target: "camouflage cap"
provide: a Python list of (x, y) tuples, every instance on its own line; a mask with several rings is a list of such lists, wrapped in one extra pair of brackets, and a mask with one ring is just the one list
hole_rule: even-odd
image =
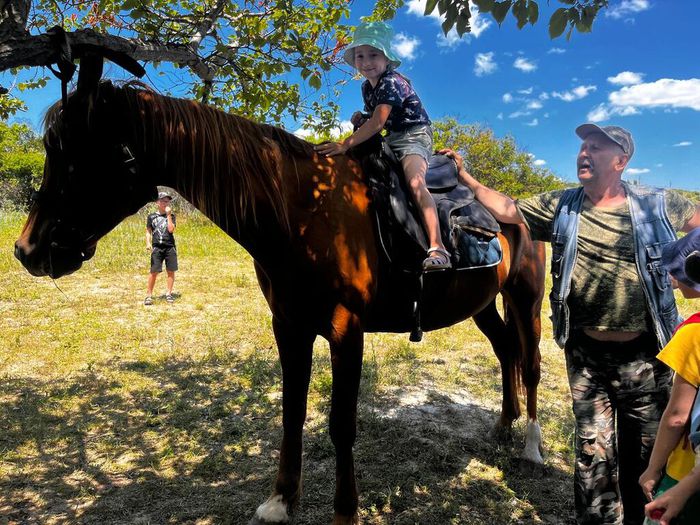
[(578, 136), (583, 140), (590, 135), (594, 133), (600, 133), (604, 135), (609, 139), (620, 146), (625, 154), (631, 159), (635, 149), (634, 142), (631, 133), (627, 130), (618, 126), (607, 126), (601, 127), (595, 124), (587, 123), (577, 127), (575, 131)]
[(169, 193), (162, 191), (158, 193), (157, 201), (158, 200), (164, 199), (166, 198), (171, 200), (174, 198)]

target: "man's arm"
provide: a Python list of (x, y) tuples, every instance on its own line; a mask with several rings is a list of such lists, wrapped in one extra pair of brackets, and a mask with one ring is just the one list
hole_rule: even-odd
[(493, 189), (487, 187), (479, 182), (464, 169), (461, 155), (449, 149), (444, 149), (437, 152), (454, 159), (457, 165), (460, 179), (464, 184), (474, 191), (475, 198), (491, 212), (498, 221), (503, 223), (520, 224), (524, 222), (522, 217), (513, 199)]

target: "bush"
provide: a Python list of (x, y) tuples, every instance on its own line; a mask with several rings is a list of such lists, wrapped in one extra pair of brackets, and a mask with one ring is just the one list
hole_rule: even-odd
[(30, 127), (24, 124), (8, 124), (0, 121), (0, 208), (22, 210), (27, 208), (31, 193), (41, 182), (45, 155), (41, 139)]

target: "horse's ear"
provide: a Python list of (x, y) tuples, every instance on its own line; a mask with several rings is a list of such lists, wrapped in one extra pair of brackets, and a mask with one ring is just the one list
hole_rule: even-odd
[(81, 58), (80, 63), (79, 75), (77, 87), (75, 93), (80, 97), (88, 98), (96, 92), (102, 75), (104, 58), (102, 56), (94, 54), (87, 54)]

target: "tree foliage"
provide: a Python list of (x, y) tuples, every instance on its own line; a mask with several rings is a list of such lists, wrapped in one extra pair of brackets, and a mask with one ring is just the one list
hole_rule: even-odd
[[(305, 125), (319, 130), (328, 129), (338, 122), (337, 90), (348, 76), (332, 77), (328, 74), (342, 63), (342, 52), (350, 40), (352, 28), (344, 22), (350, 17), (351, 0), (0, 0), (0, 71), (74, 62), (84, 50), (102, 49), (151, 64), (165, 79), (158, 84), (166, 87), (186, 88), (188, 96), (255, 120), (280, 124), (288, 117), (305, 120)], [(443, 29), (446, 33), (454, 26), (460, 35), (470, 31), (470, 1), (483, 13), (489, 13), (500, 25), (510, 11), (516, 19), (518, 27), (535, 23), (539, 16), (538, 0), (427, 0), (426, 15), (437, 9), (444, 17)], [(550, 35), (555, 38), (567, 30), (589, 31), (599, 10), (607, 6), (607, 0), (557, 0), (564, 5), (551, 16), (549, 27)], [(38, 75), (31, 83), (0, 87), (0, 116), (4, 118), (24, 108), (17, 98), (21, 89), (35, 89), (46, 83), (46, 75)], [(391, 19), (406, 0), (378, 0), (366, 20)]]
[(454, 118), (433, 122), (435, 148), (439, 149), (447, 147), (456, 150), (463, 156), (465, 167), (475, 178), (487, 186), (514, 197), (522, 198), (546, 191), (562, 188), (567, 185), (548, 169), (535, 166), (533, 155), (519, 148), (513, 138), (509, 136), (501, 139), (495, 137), (492, 130), (478, 125), (467, 125), (458, 123)]
[[(527, 23), (534, 25), (539, 19), (539, 2), (535, 0), (427, 0), (425, 14), (429, 15), (436, 10), (445, 18), (441, 26), (446, 35), (454, 26), (460, 36), (471, 31), (470, 21), (471, 15), (469, 4), (475, 5), (481, 13), (487, 13), (501, 26), (509, 12), (513, 14), (519, 29), (523, 28)], [(568, 26), (567, 41), (571, 36), (574, 29), (583, 33), (590, 32), (594, 21), (600, 9), (607, 7), (609, 0), (557, 0), (566, 7), (560, 7), (551, 16), (549, 22), (549, 34), (551, 38), (556, 38), (562, 35)]]
[(40, 137), (28, 126), (24, 124), (8, 124), (0, 121), (0, 208), (24, 208), (27, 204), (32, 190), (39, 185), (43, 173), (44, 157), (44, 148)]

